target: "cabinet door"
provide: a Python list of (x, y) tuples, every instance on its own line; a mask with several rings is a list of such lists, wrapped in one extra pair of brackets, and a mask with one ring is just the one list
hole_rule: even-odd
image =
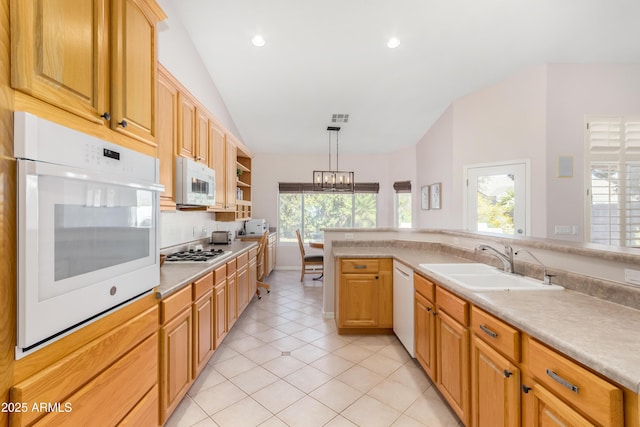
[(392, 264), (389, 264), (388, 269), (384, 267), (385, 263), (392, 260), (381, 260), (381, 269), (379, 273), (379, 296), (378, 327), (385, 328), (393, 328), (393, 279)]
[(451, 407), (465, 424), (469, 425), (469, 406), (470, 401), (469, 390), (469, 334), (467, 329), (445, 313), (438, 309), (436, 320), (437, 340), (437, 358), (438, 362), (437, 385), (442, 394), (449, 403)]
[(196, 135), (195, 156), (195, 160), (208, 166), (209, 164), (209, 121), (206, 112), (196, 107)]
[(245, 265), (238, 268), (236, 280), (237, 278), (238, 306), (238, 316), (242, 313), (247, 306), (249, 301), (249, 275), (248, 264)]
[(109, 80), (108, 19), (107, 2), (103, 0), (59, 0), (37, 1), (12, 0), (10, 5), (11, 15), (11, 36), (12, 50), (11, 73), (12, 87), (39, 99), (98, 124), (106, 123), (100, 116), (109, 109)]
[(235, 211), (236, 204), (237, 176), (237, 147), (227, 138), (226, 153), (225, 155), (226, 159), (225, 176), (226, 182), (225, 201), (226, 209), (229, 210)]
[(249, 258), (249, 288), (248, 299), (251, 300), (256, 293), (257, 283), (257, 257), (254, 255)]
[(161, 396), (161, 421), (164, 422), (167, 416), (173, 411), (187, 391), (191, 383), (192, 375), (192, 309), (187, 309), (165, 325), (160, 328), (161, 348), (161, 376), (160, 380)]
[(434, 305), (420, 294), (415, 292), (415, 306), (414, 310), (415, 322), (415, 354), (418, 361), (432, 380), (436, 382), (436, 348), (435, 311)]
[(227, 322), (227, 291), (226, 280), (224, 280), (214, 288), (215, 308), (215, 348), (218, 348), (228, 331)]
[(178, 92), (176, 87), (168, 76), (161, 70), (158, 79), (158, 99), (156, 111), (157, 117), (157, 135), (158, 153), (160, 168), (160, 183), (164, 185), (165, 189), (161, 196), (160, 202), (163, 209), (175, 209), (175, 150), (177, 138), (178, 126)]
[(195, 379), (210, 358), (214, 351), (214, 298), (213, 289), (210, 288), (210, 291), (204, 295), (197, 301), (193, 304), (193, 324), (194, 332), (193, 363), (193, 378)]
[(177, 154), (180, 156), (194, 159), (196, 154), (195, 129), (195, 105), (192, 99), (180, 92), (178, 95), (179, 108), (178, 115), (178, 141)]
[(343, 274), (341, 277), (340, 290), (340, 326), (345, 327), (377, 327), (379, 315), (379, 276), (376, 274)]
[(266, 265), (267, 265), (267, 269), (264, 276), (267, 276), (274, 270), (276, 262), (276, 236), (269, 236), (267, 251), (268, 255), (267, 256), (268, 259)]
[(226, 161), (225, 152), (226, 138), (224, 130), (218, 123), (211, 121), (210, 124), (210, 152), (209, 167), (215, 170), (215, 202), (214, 209), (219, 210), (226, 209), (226, 170), (225, 172)]
[(591, 422), (584, 417), (573, 408), (565, 403), (548, 390), (539, 384), (534, 383), (532, 389), (527, 394), (531, 396), (532, 402), (531, 407), (532, 413), (527, 412), (523, 413), (523, 425), (537, 427), (562, 427), (571, 426), (588, 427), (598, 425)]
[(238, 317), (238, 290), (236, 276), (235, 271), (232, 275), (227, 277), (227, 327), (229, 331), (235, 323)]
[(140, 0), (112, 0), (112, 27), (111, 49), (112, 55), (111, 78), (112, 109), (111, 126), (114, 130), (155, 146), (155, 114), (157, 73), (156, 52), (157, 41), (156, 26), (158, 19), (155, 2)]
[(471, 383), (472, 387), (472, 427), (505, 427), (518, 426), (520, 419), (520, 369), (477, 337), (472, 335), (471, 359), (472, 367)]

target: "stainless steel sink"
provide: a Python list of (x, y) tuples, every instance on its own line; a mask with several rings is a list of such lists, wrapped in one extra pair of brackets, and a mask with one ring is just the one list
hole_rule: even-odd
[(539, 291), (563, 290), (564, 288), (558, 285), (544, 285), (542, 281), (523, 276), (519, 276), (504, 272), (488, 265), (479, 263), (452, 263), (450, 264), (420, 264), (421, 267), (428, 271), (432, 272), (456, 284), (469, 290), (478, 292), (493, 291), (541, 290)]

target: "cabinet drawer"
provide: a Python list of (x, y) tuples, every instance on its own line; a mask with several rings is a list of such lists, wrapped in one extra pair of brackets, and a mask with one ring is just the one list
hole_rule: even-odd
[(227, 275), (226, 270), (226, 264), (223, 265), (214, 270), (214, 286), (217, 287), (221, 285), (222, 284), (223, 285), (226, 280)]
[(341, 259), (341, 273), (377, 273), (379, 270), (379, 259)]
[(240, 269), (244, 266), (248, 264), (248, 259), (249, 255), (248, 252), (246, 252), (240, 255), (236, 258), (237, 262), (237, 268)]
[(417, 274), (414, 274), (414, 287), (415, 291), (419, 293), (428, 300), (433, 303), (434, 302), (435, 288), (435, 284), (423, 277)]
[(464, 326), (468, 326), (469, 322), (469, 314), (468, 303), (464, 300), (458, 297), (452, 293), (438, 286), (436, 288), (436, 304), (438, 307), (438, 311), (444, 311), (451, 317)]
[(528, 361), (530, 374), (560, 397), (580, 410), (583, 414), (604, 426), (620, 426), (624, 425), (623, 416), (623, 394), (621, 389), (587, 370), (569, 359), (533, 340), (528, 337)]
[(202, 296), (213, 289), (213, 272), (211, 272), (199, 279), (194, 282), (192, 287), (193, 291), (193, 301), (198, 300)]
[(520, 361), (520, 349), (521, 347), (520, 332), (502, 321), (481, 310), (476, 307), (472, 307), (471, 312), (471, 327), (475, 335), (512, 360), (518, 362)]
[(160, 322), (163, 324), (170, 320), (182, 311), (190, 306), (192, 302), (192, 293), (191, 286), (186, 286), (186, 287), (174, 294), (161, 301), (161, 315)]
[(234, 274), (236, 270), (236, 259), (233, 260), (226, 263), (227, 270), (227, 276), (230, 276)]

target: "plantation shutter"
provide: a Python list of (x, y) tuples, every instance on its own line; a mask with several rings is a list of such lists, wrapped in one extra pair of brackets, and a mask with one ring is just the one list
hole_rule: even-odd
[(640, 119), (631, 119), (623, 117), (598, 117), (587, 121), (587, 151), (590, 179), (588, 193), (590, 224), (590, 242), (603, 244), (636, 247), (640, 246)]

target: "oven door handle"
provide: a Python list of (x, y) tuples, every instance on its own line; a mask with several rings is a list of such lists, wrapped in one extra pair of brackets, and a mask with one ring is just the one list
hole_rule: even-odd
[(160, 192), (164, 192), (164, 185), (139, 179), (123, 180), (116, 179), (110, 174), (93, 171), (89, 171), (71, 167), (42, 162), (38, 162), (30, 160), (18, 159), (18, 162), (22, 164), (27, 175), (44, 175), (84, 181), (90, 181), (105, 184), (109, 184), (139, 189)]

